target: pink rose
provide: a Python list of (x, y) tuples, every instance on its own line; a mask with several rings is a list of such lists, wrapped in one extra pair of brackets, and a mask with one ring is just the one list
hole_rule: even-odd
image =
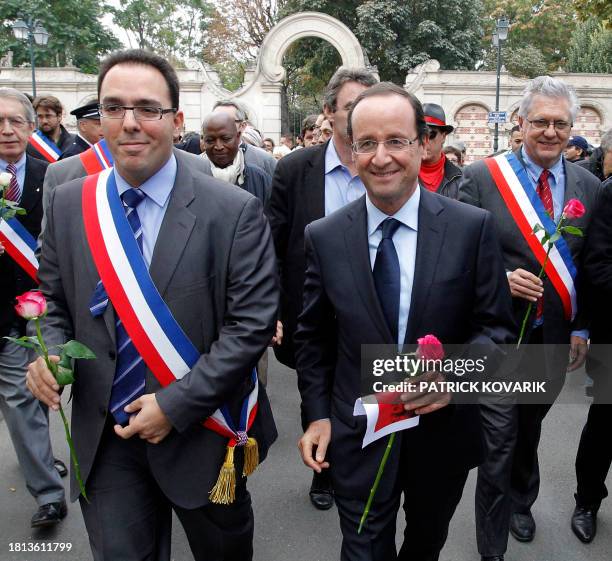
[(417, 339), (418, 347), (416, 352), (417, 358), (428, 360), (442, 360), (445, 355), (443, 346), (436, 336), (429, 334), (425, 336)]
[(585, 208), (583, 204), (577, 199), (570, 199), (566, 205), (563, 210), (563, 214), (570, 219), (576, 219), (582, 217), (585, 213)]
[(15, 307), (16, 313), (21, 317), (27, 320), (38, 318), (44, 316), (47, 310), (47, 304), (43, 295), (37, 291), (29, 291), (17, 297), (17, 304)]

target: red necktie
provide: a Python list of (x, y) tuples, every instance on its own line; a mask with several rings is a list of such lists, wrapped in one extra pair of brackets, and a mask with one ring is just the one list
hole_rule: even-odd
[(20, 188), (17, 180), (16, 173), (16, 168), (14, 164), (7, 164), (6, 170), (11, 176), (10, 182), (7, 190), (5, 193), (5, 199), (12, 201), (16, 203), (19, 203), (21, 193), (20, 192)]
[[(543, 204), (544, 208), (554, 222), (554, 212), (552, 194), (548, 180), (550, 173), (548, 169), (543, 169), (538, 180), (536, 191)], [(536, 321), (541, 320), (543, 313), (543, 297), (538, 299), (536, 310)]]

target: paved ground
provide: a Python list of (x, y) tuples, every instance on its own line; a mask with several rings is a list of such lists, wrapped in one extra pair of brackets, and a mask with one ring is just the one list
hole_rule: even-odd
[[(310, 476), (299, 459), (295, 445), (299, 436), (298, 399), (294, 373), (271, 360), (269, 390), (280, 436), (264, 466), (251, 478), (250, 488), (254, 498), (256, 522), (255, 561), (334, 561), (339, 559), (340, 537), (336, 510), (317, 512), (309, 505), (307, 494)], [(599, 533), (595, 542), (585, 547), (570, 533), (569, 520), (573, 507), (574, 478), (573, 463), (580, 432), (585, 420), (588, 402), (583, 396), (581, 380), (574, 376), (566, 386), (560, 403), (555, 406), (545, 421), (541, 448), (542, 490), (534, 511), (538, 527), (536, 538), (532, 544), (520, 544), (511, 538), (507, 561), (609, 561), (612, 557), (612, 501), (605, 502), (599, 514)], [(49, 533), (31, 532), (29, 522), (35, 506), (24, 486), (4, 422), (0, 421), (0, 561), (91, 561), (91, 556), (79, 509), (73, 505), (66, 520), (54, 531)], [(462, 561), (477, 560), (473, 514), (474, 476), (473, 472), (452, 523), (447, 544), (440, 561)], [(71, 543), (71, 551), (62, 553), (16, 553), (10, 551), (10, 542), (27, 544), (56, 542)], [(188, 561), (192, 558), (178, 521), (175, 525), (173, 555), (174, 561)], [(52, 437), (57, 456), (67, 461), (68, 456), (59, 419), (52, 415)], [(402, 523), (398, 527), (400, 537)]]

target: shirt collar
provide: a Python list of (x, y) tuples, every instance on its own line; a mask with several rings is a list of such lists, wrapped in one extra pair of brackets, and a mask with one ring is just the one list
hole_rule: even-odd
[[(24, 152), (21, 157), (14, 165), (15, 165), (16, 171), (18, 173), (25, 167), (26, 163), (26, 153)], [(6, 168), (9, 164), (9, 163), (1, 159), (0, 160), (0, 165), (3, 171), (7, 169)]]
[[(526, 167), (533, 177), (537, 184), (543, 168), (534, 162), (528, 155), (523, 145), (521, 148), (521, 153)], [(563, 173), (563, 156), (561, 156), (554, 165), (547, 169), (553, 176), (556, 184), (559, 184)]]
[(81, 139), (86, 143), (87, 143), (89, 147), (93, 146), (90, 142), (79, 133), (77, 131), (77, 136)]
[(333, 137), (329, 142), (326, 149), (325, 158), (325, 173), (326, 175), (334, 170), (339, 167), (343, 168), (345, 167), (342, 163), (339, 157), (334, 144)]
[[(418, 232), (418, 214), (420, 199), (421, 189), (418, 185), (411, 196), (404, 204), (392, 217), (396, 219), (404, 225), (413, 230)], [(379, 227), (382, 222), (389, 217), (374, 205), (371, 201), (368, 194), (366, 194), (367, 223), (368, 229), (368, 236), (371, 236)]]
[[(177, 162), (173, 153), (168, 161), (152, 176), (143, 183), (139, 188), (162, 209), (164, 207), (172, 191), (176, 177), (177, 167)], [(118, 191), (120, 196), (131, 187), (119, 174), (116, 168), (114, 168)]]

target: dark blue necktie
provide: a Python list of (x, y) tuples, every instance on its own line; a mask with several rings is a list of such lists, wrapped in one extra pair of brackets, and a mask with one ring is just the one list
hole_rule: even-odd
[[(122, 410), (128, 404), (144, 394), (146, 368), (141, 356), (136, 349), (119, 318), (116, 319), (116, 335), (117, 357), (116, 368), (110, 400), (109, 407), (117, 423), (123, 425), (127, 424), (130, 416)], [(128, 220), (141, 252), (143, 251), (142, 230), (141, 224), (136, 208), (147, 196), (139, 189), (131, 188), (121, 195)], [(94, 316), (101, 315), (104, 311), (108, 303), (108, 297), (101, 281), (99, 281), (90, 303), (90, 311)]]
[(378, 247), (373, 272), (374, 281), (379, 300), (388, 325), (393, 337), (393, 341), (397, 343), (398, 335), (398, 330), (400, 295), (400, 268), (398, 256), (392, 238), (401, 224), (397, 219), (388, 218), (382, 222), (382, 238)]

